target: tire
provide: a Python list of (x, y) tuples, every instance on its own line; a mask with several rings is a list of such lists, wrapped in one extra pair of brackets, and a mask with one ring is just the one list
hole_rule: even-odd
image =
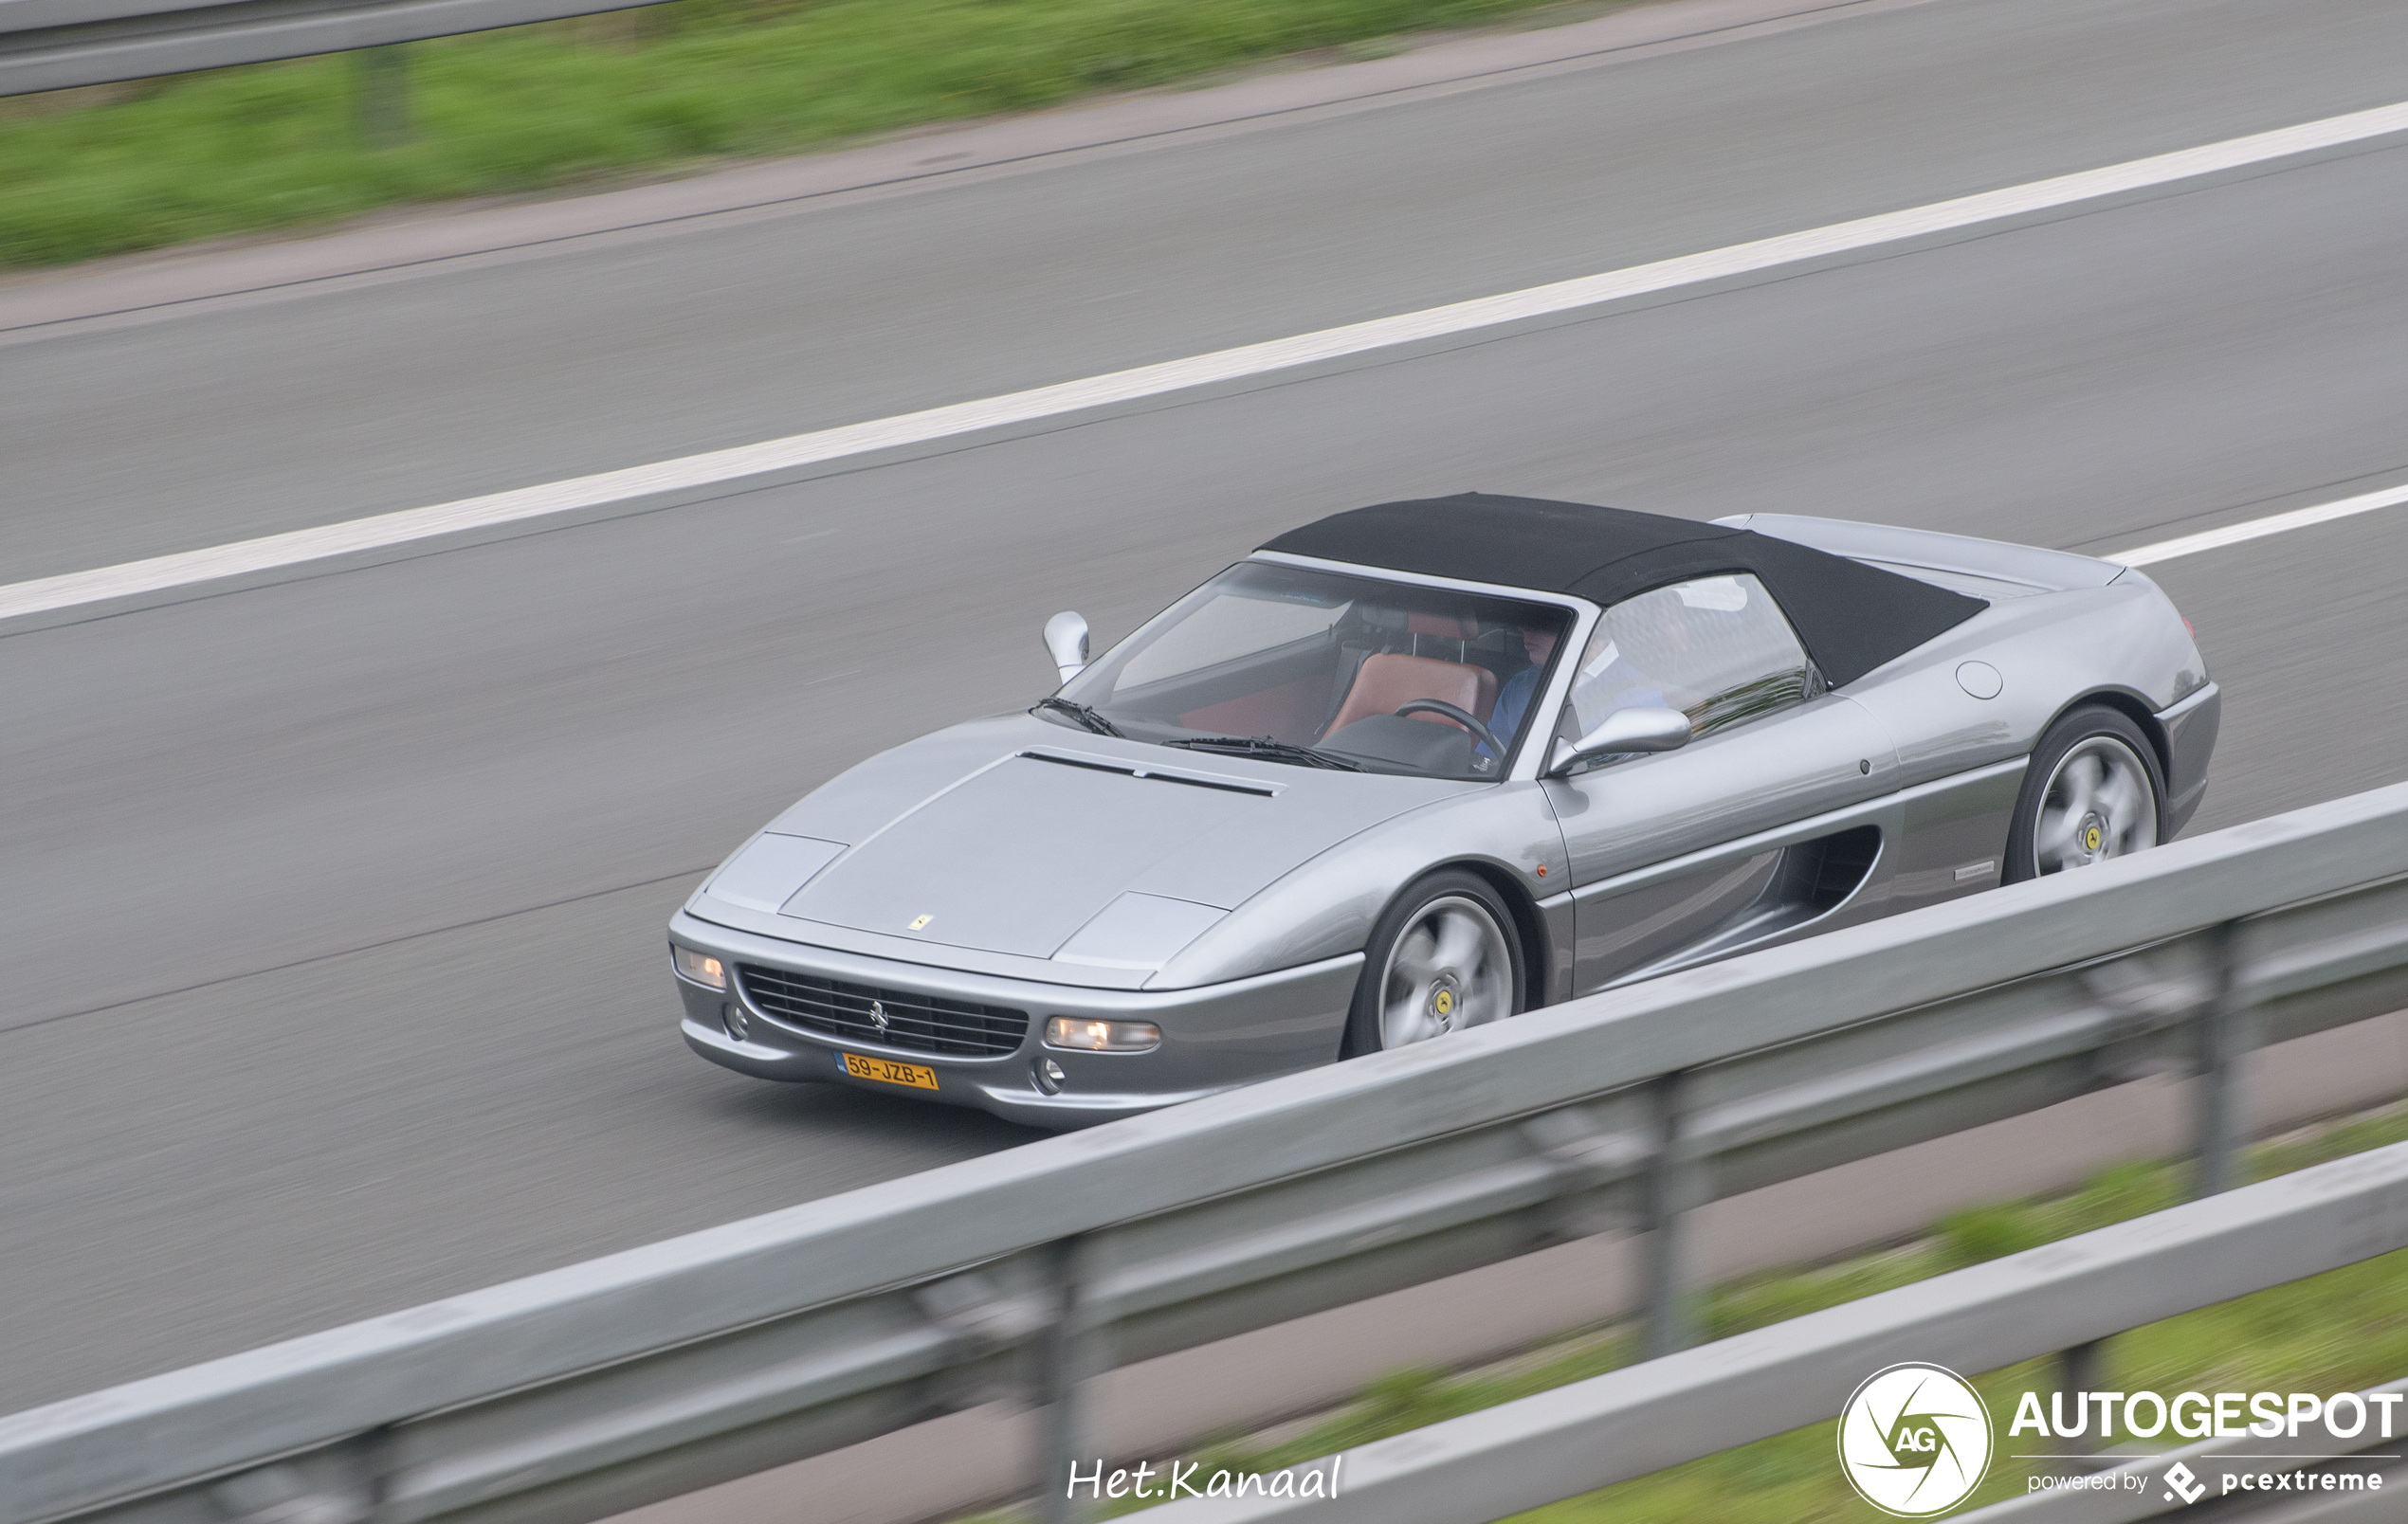
[(1377, 1052), (1518, 1014), (1523, 1007), (1524, 956), (1512, 914), (1498, 890), (1475, 873), (1453, 868), (1433, 873), (1413, 883), (1389, 905), (1374, 927), (1350, 1011), (1341, 1058)]
[(2154, 747), (2131, 717), (2105, 706), (2086, 705), (2068, 712), (2050, 726), (2033, 753), (2015, 809), (2001, 881), (2017, 882), (2128, 854), (2156, 845), (2163, 833), (2165, 782)]

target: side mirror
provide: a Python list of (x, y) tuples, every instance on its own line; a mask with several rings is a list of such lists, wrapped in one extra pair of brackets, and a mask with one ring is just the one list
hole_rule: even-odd
[(1049, 655), (1057, 666), (1061, 681), (1066, 683), (1080, 672), (1087, 662), (1089, 646), (1089, 630), (1083, 616), (1073, 611), (1063, 611), (1052, 616), (1044, 626), (1043, 639)]
[(1614, 711), (1578, 741), (1558, 741), (1546, 770), (1546, 776), (1559, 776), (1581, 761), (1605, 754), (1665, 752), (1686, 746), (1694, 736), (1688, 717), (1674, 709), (1654, 707), (1633, 707)]

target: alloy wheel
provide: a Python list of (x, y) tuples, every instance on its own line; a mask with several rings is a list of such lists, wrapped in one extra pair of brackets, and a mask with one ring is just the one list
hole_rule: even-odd
[(2086, 737), (2059, 760), (2042, 795), (2033, 839), (2035, 873), (2046, 875), (2098, 862), (2154, 846), (2157, 837), (2157, 813), (2150, 775), (2141, 758), (2122, 739), (2105, 735)]
[(1512, 958), (1505, 932), (1486, 906), (1464, 895), (1443, 895), (1418, 909), (1393, 942), (1380, 985), (1380, 1035), (1382, 1047), (1392, 1049), (1512, 1015)]

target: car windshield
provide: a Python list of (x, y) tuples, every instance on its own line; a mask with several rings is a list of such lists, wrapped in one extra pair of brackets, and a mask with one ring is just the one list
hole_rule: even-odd
[(1104, 723), (1130, 738), (1299, 764), (1473, 780), (1501, 778), (1525, 730), (1572, 616), (1564, 608), (1268, 563), (1248, 561), (1208, 582), (1082, 673), (1039, 712), (1067, 725)]

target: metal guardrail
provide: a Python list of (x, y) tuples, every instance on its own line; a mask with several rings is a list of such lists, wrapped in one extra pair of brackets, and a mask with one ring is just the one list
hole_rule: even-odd
[(0, 97), (389, 45), (655, 4), (661, 0), (0, 0)]
[[(1837, 1415), (1851, 1390), (1890, 1364), (1913, 1360), (1968, 1372), (1990, 1370), (2408, 1245), (2408, 1142), (2338, 1160), (1345, 1451), (1336, 1497), (1183, 1498), (1146, 1515), (1151, 1524), (1225, 1524), (1308, 1515), (1317, 1524), (1481, 1524)], [(2151, 1516), (2160, 1486), (2135, 1494), (2051, 1496), (1983, 1511), (1995, 1518), (2088, 1523)], [(2160, 1473), (2180, 1458), (2255, 1445), (2228, 1440), (2133, 1463)], [(2330, 1446), (2328, 1454), (2400, 1446), (2398, 1439)], [(2249, 1470), (2290, 1470), (2299, 1460), (2252, 1461)]]
[(2233, 1144), (2235, 1060), (2250, 1047), (2408, 1007), (2408, 786), (2399, 786), (1608, 992), (1505, 1023), (1026, 1146), (0, 1420), (0, 1524), (82, 1518), (577, 1524), (1012, 1393), (1048, 1405), (1045, 1475), (1080, 1453), (1082, 1376), (1616, 1227), (1651, 1229), (1649, 1306), (1655, 1351), (1688, 1343), (1685, 1212), (1697, 1205), (2167, 1070), (2200, 1073), (2202, 1185), (2220, 1185)]

